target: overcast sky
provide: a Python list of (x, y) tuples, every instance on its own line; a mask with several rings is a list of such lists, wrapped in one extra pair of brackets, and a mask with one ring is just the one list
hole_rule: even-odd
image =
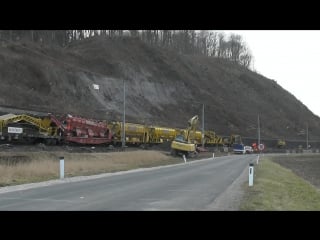
[(232, 32), (241, 35), (249, 47), (254, 58), (254, 68), (257, 72), (266, 77), (274, 80), (285, 89), (291, 93), (312, 111), (312, 112), (320, 117), (320, 63), (320, 30), (293, 30), (249, 30), (229, 30), (224, 32), (228, 35)]

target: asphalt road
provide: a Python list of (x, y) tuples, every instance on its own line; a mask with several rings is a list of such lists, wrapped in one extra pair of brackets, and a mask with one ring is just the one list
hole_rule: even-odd
[(7, 188), (10, 192), (0, 191), (0, 210), (8, 210), (13, 211), (17, 210), (48, 211), (55, 210), (70, 211), (74, 210), (87, 211), (105, 210), (110, 211), (124, 211), (128, 210), (133, 211), (164, 210), (204, 210), (233, 183), (248, 166), (250, 161), (256, 160), (256, 155), (232, 155), (222, 157), (200, 160), (169, 166), (138, 170), (113, 174), (93, 179), (72, 182), (65, 180), (61, 180), (54, 184), (46, 186), (40, 186), (36, 184), (32, 188), (26, 189), (21, 185), (19, 190), (11, 190)]

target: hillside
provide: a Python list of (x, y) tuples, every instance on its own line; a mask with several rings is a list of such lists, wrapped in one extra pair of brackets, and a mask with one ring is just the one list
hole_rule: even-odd
[[(20, 43), (2, 42), (0, 48), (0, 105), (37, 111), (50, 112), (58, 114), (68, 113), (88, 117), (111, 120), (122, 120), (123, 79), (126, 83), (126, 120), (131, 122), (153, 124), (171, 127), (186, 127), (188, 119), (197, 114), (201, 117), (202, 105), (196, 102), (205, 103), (205, 129), (215, 129), (217, 134), (226, 136), (235, 133), (250, 137), (256, 137), (257, 115), (260, 114), (261, 137), (278, 138), (305, 139), (305, 136), (298, 136), (298, 132), (305, 128), (307, 121), (309, 126), (309, 140), (317, 139), (320, 134), (320, 119), (298, 100), (275, 81), (227, 61), (199, 56), (179, 55), (171, 51), (149, 46), (137, 39), (124, 37), (119, 39), (94, 38), (75, 43), (65, 48), (40, 45), (28, 42)], [(92, 84), (99, 84), (100, 90), (94, 90)]]

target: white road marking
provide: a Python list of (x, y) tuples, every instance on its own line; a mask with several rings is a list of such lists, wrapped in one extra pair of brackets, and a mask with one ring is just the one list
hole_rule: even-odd
[(138, 200), (143, 201), (159, 201), (162, 199), (156, 198), (141, 198)]
[(34, 201), (48, 201), (61, 202), (65, 202), (74, 203), (74, 201), (66, 200), (53, 199), (45, 198), (22, 198), (6, 197), (1, 197), (1, 199), (12, 200), (19, 200)]
[(195, 190), (193, 190), (189, 189), (191, 190), (187, 189), (170, 189), (166, 191), (168, 191), (177, 192), (175, 191), (184, 192), (191, 192)]

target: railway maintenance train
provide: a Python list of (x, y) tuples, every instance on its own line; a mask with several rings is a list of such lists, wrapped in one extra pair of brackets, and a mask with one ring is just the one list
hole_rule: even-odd
[[(22, 114), (18, 115), (14, 114), (5, 114), (0, 117), (0, 143), (17, 143), (21, 142), (38, 143), (43, 143), (47, 145), (67, 144), (100, 145), (100, 144), (118, 146), (122, 144), (122, 122), (91, 119), (73, 116), (67, 114), (59, 117), (52, 114), (34, 115)], [(150, 125), (131, 123), (125, 123), (125, 143), (128, 145), (147, 147), (151, 145), (174, 141), (178, 135), (186, 136), (188, 129), (173, 128), (161, 126)], [(223, 137), (219, 136), (212, 130), (206, 130), (204, 133), (204, 143), (206, 147), (231, 147), (235, 143), (239, 143), (240, 135), (232, 135), (228, 137)], [(287, 148), (293, 148), (306, 145), (302, 142), (296, 140), (292, 142), (276, 139), (272, 140), (264, 139), (265, 146), (269, 148), (284, 150)], [(202, 143), (202, 132), (197, 130), (193, 133), (193, 142), (199, 147)], [(243, 138), (245, 145), (250, 145), (257, 140), (253, 138)], [(320, 142), (309, 141), (313, 148), (320, 148)]]
[[(52, 145), (68, 143), (73, 143), (87, 145), (96, 145), (100, 144), (113, 145), (120, 145), (122, 141), (122, 122), (109, 122), (102, 120), (89, 119), (67, 115), (60, 117), (50, 114), (42, 116), (33, 116), (25, 114), (18, 115), (12, 114), (0, 115), (0, 141), (7, 142), (18, 142), (43, 143), (47, 145)], [(159, 126), (138, 124), (134, 123), (125, 123), (125, 141), (127, 145), (147, 146), (154, 144), (159, 144), (173, 141), (177, 135), (186, 134), (186, 129), (172, 128)], [(207, 146), (220, 146), (228, 144), (228, 140), (216, 135), (214, 131), (210, 130), (204, 132), (204, 141)], [(202, 131), (195, 131), (194, 138), (195, 143), (201, 144)]]

